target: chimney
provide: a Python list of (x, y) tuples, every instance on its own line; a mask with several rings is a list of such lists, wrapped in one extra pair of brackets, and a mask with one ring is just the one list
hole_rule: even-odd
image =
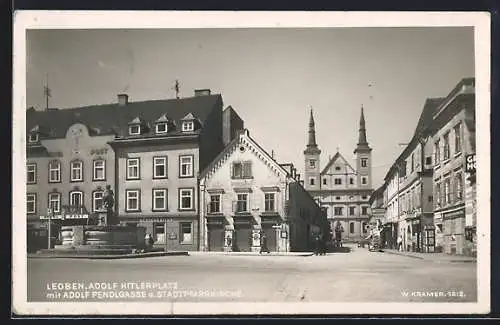
[(124, 106), (128, 104), (128, 95), (126, 94), (119, 94), (117, 95), (118, 101), (118, 105), (120, 106)]
[(211, 94), (211, 90), (209, 89), (195, 89), (194, 92), (195, 97), (202, 96), (209, 96)]

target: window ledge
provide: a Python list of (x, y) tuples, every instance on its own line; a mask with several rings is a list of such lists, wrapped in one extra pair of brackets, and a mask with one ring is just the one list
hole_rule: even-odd
[(179, 178), (185, 179), (188, 178), (194, 178), (194, 175), (179, 175)]
[(126, 213), (139, 213), (143, 211), (140, 209), (136, 210), (125, 210)]
[(128, 178), (127, 176), (126, 180), (129, 181), (133, 181), (142, 180), (139, 178)]
[(450, 162), (450, 158), (446, 158), (448, 159), (443, 160), (442, 164), (445, 165), (449, 163)]
[(240, 180), (251, 179), (255, 178), (253, 176), (247, 177), (233, 177), (235, 176), (231, 177), (231, 179), (236, 180)]
[(185, 209), (179, 208), (178, 211), (181, 212), (192, 212), (196, 210), (193, 208), (189, 208)]
[(153, 209), (150, 211), (155, 212), (169, 212), (168, 208), (166, 209)]
[(166, 176), (153, 176), (153, 178), (151, 179), (156, 180), (164, 180), (169, 178)]

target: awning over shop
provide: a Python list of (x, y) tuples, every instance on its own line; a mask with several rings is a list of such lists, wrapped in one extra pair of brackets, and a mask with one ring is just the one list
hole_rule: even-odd
[(282, 218), (281, 217), (278, 213), (262, 213), (260, 216), (261, 220), (261, 224), (278, 224), (283, 222)]

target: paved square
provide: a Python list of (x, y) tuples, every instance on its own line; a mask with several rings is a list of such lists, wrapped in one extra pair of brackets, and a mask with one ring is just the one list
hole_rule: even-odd
[(225, 301), (272, 302), (406, 302), (410, 301), (431, 302), (477, 302), (476, 263), (439, 263), (379, 252), (371, 252), (362, 248), (354, 248), (350, 253), (339, 253), (322, 256), (234, 256), (194, 253), (190, 256), (178, 256), (132, 259), (108, 260), (68, 259), (44, 259), (36, 258), (28, 260), (28, 301), (173, 301), (201, 301), (206, 302)]

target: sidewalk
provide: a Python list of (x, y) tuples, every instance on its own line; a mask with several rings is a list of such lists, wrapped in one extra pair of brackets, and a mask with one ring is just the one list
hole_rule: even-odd
[(310, 256), (315, 255), (311, 252), (271, 252), (268, 254), (266, 253), (260, 254), (257, 252), (238, 252), (206, 251), (191, 251), (190, 250), (189, 255), (195, 256), (196, 255), (201, 256), (205, 255), (208, 256), (215, 255), (238, 256)]
[(135, 253), (127, 254), (118, 254), (102, 255), (82, 254), (60, 253), (56, 254), (46, 253), (39, 254), (35, 253), (30, 253), (26, 256), (29, 258), (56, 258), (79, 259), (120, 259), (143, 258), (151, 257), (174, 256), (189, 256), (188, 252), (145, 252), (147, 253), (133, 254)]
[(477, 261), (475, 257), (464, 256), (458, 255), (451, 255), (443, 253), (426, 253), (412, 252), (400, 251), (393, 249), (383, 249), (382, 251), (385, 253), (403, 256), (429, 261), (440, 263), (442, 262), (453, 263), (476, 263)]

